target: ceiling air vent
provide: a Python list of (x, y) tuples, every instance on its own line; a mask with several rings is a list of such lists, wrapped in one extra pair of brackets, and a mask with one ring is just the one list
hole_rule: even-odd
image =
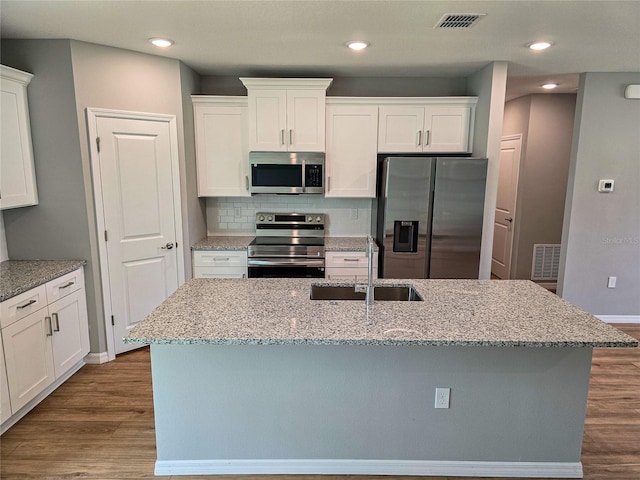
[(434, 28), (443, 28), (447, 29), (452, 28), (469, 28), (475, 25), (479, 20), (483, 18), (487, 14), (479, 13), (475, 13), (473, 14), (445, 14), (436, 25)]

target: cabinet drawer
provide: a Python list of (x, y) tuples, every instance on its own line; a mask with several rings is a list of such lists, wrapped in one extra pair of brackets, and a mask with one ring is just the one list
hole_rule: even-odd
[(193, 253), (193, 267), (247, 267), (247, 251), (197, 251)]
[[(350, 268), (359, 267), (368, 268), (368, 258), (366, 252), (359, 252), (355, 251), (353, 252), (327, 252), (325, 261), (327, 267)], [(374, 267), (377, 266), (378, 260), (378, 256), (377, 252), (374, 252), (374, 257), (373, 261)]]
[(51, 303), (81, 288), (84, 284), (83, 273), (83, 269), (79, 269), (52, 280), (46, 284), (47, 298), (48, 303)]
[(247, 278), (247, 267), (194, 267), (194, 278)]
[[(326, 268), (325, 273), (326, 280), (357, 282), (367, 282), (368, 278), (368, 272), (367, 268)], [(378, 272), (377, 268), (374, 268), (372, 274), (374, 279), (378, 279)]]
[(0, 303), (0, 327), (4, 328), (46, 306), (47, 302), (45, 285), (42, 285)]

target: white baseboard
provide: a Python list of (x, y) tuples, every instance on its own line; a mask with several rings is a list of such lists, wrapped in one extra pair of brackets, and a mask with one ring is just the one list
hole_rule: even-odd
[(599, 319), (607, 323), (623, 323), (636, 324), (640, 324), (640, 315), (594, 315)]
[(156, 461), (154, 475), (255, 475), (259, 474), (284, 475), (399, 475), (444, 476), (502, 477), (547, 478), (582, 478), (582, 464), (578, 462), (510, 462), (456, 461), (370, 460), (329, 460), (325, 459), (313, 460), (238, 460), (192, 460)]
[(105, 363), (109, 361), (108, 354), (107, 352), (100, 352), (98, 353), (89, 353), (89, 354), (85, 356), (84, 360), (86, 364), (100, 364)]

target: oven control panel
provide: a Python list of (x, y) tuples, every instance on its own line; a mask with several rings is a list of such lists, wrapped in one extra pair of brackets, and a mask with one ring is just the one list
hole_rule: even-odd
[(309, 213), (305, 214), (301, 213), (284, 213), (258, 212), (256, 215), (256, 225), (259, 229), (262, 226), (287, 226), (294, 227), (307, 226), (324, 227), (325, 221), (325, 214), (319, 213)]

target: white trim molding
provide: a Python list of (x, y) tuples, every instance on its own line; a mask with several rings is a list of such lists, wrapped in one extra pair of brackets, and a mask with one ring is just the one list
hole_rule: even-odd
[(640, 315), (594, 315), (599, 319), (607, 323), (640, 324)]
[(85, 364), (101, 364), (110, 361), (109, 357), (108, 352), (100, 352), (98, 353), (90, 353), (85, 356), (84, 360)]
[(309, 475), (391, 475), (505, 477), (554, 478), (583, 478), (582, 464), (578, 462), (496, 462), (472, 461), (385, 460), (301, 459), (245, 460), (228, 459), (230, 460), (156, 460), (154, 475), (254, 475), (258, 474)]

